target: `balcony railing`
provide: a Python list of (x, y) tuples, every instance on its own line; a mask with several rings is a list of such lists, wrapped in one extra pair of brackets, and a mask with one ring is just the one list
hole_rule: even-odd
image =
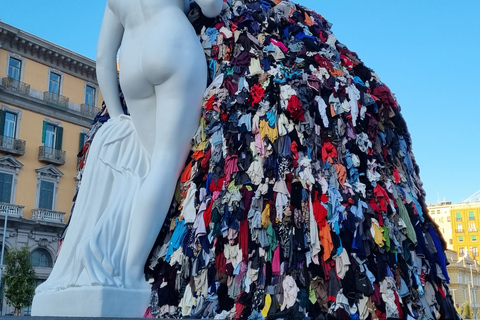
[(456, 229), (455, 232), (458, 233), (463, 233), (466, 231), (463, 229)]
[(14, 79), (9, 77), (4, 77), (6, 78), (2, 78), (2, 86), (12, 91), (15, 91), (21, 94), (25, 95), (29, 95), (30, 91), (30, 85)]
[(86, 104), (81, 104), (81, 113), (87, 117), (90, 118), (94, 118), (99, 111), (100, 109), (94, 106)]
[(0, 202), (0, 215), (5, 215), (8, 211), (8, 216), (11, 217), (16, 217), (20, 218), (23, 217), (23, 212), (24, 206), (13, 204), (6, 203)]
[(477, 229), (475, 228), (469, 228), (468, 231), (471, 232), (477, 232)]
[(63, 109), (68, 109), (69, 102), (69, 98), (52, 92), (46, 91), (44, 93), (44, 101), (45, 101), (50, 105), (56, 107), (60, 107)]
[(2, 151), (8, 153), (19, 155), (23, 155), (25, 154), (25, 150), (26, 142), (23, 140), (18, 139), (11, 137), (4, 136), (0, 136), (0, 151)]
[(61, 212), (47, 209), (42, 209), (38, 208), (36, 209), (32, 209), (32, 219), (38, 221), (45, 221), (50, 222), (65, 223), (64, 218), (65, 212)]
[(38, 160), (40, 161), (52, 163), (56, 164), (61, 165), (65, 164), (66, 151), (60, 150), (44, 146), (40, 146), (39, 149)]

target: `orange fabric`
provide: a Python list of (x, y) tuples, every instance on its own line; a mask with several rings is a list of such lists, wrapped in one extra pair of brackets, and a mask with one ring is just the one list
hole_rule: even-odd
[(181, 182), (184, 183), (188, 181), (190, 179), (192, 167), (192, 163), (190, 162), (185, 168), (181, 176)]
[(205, 154), (202, 150), (198, 150), (193, 153), (192, 158), (196, 161), (197, 161), (202, 158), (203, 158)]
[(330, 74), (335, 77), (340, 76), (344, 74), (342, 70), (333, 68), (329, 70)]
[(314, 23), (311, 19), (307, 14), (307, 13), (304, 14), (305, 18), (305, 24), (307, 24), (309, 26), (313, 26), (314, 24)]
[(323, 227), (319, 229), (319, 237), (323, 250), (322, 254), (323, 256), (324, 261), (327, 261), (330, 257), (334, 247), (331, 236), (330, 229), (331, 231), (330, 227), (327, 222)]
[(343, 165), (339, 164), (334, 164), (336, 169), (337, 174), (339, 183), (340, 183), (343, 187), (347, 176), (346, 169)]

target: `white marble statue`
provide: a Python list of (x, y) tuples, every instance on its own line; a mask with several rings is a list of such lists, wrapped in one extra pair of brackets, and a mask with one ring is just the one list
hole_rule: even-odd
[[(97, 78), (111, 119), (99, 129), (91, 146), (71, 222), (58, 259), (48, 280), (37, 288), (32, 307), (32, 315), (45, 316), (141, 317), (147, 306), (150, 293), (149, 285), (144, 281), (143, 266), (163, 223), (173, 195), (177, 180), (189, 150), (190, 142), (198, 123), (207, 76), (207, 68), (203, 51), (195, 32), (185, 15), (190, 0), (108, 0), (101, 28), (97, 52)], [(196, 0), (205, 15), (211, 17), (218, 15), (222, 8), (223, 0)], [(120, 82), (131, 116), (123, 116), (117, 82), (117, 51), (119, 55)]]

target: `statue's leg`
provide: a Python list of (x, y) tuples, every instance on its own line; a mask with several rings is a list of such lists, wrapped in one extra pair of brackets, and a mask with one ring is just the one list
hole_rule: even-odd
[[(137, 287), (139, 282), (144, 282), (143, 270), (144, 264), (164, 221), (170, 205), (177, 181), (191, 146), (190, 141), (197, 127), (201, 111), (202, 97), (205, 86), (203, 64), (198, 69), (191, 72), (185, 72), (185, 76), (175, 75), (160, 85), (155, 87), (156, 105), (155, 132), (155, 141), (151, 157), (151, 168), (139, 191), (134, 207), (135, 212), (131, 219), (126, 268), (129, 273), (126, 283), (126, 287)], [(132, 113), (132, 118), (135, 122), (136, 117)], [(143, 124), (135, 123), (135, 127)]]

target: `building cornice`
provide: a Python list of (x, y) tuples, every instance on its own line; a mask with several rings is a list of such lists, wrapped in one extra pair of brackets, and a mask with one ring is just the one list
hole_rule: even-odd
[(46, 65), (85, 80), (97, 83), (96, 74), (96, 66), (95, 61), (79, 54), (52, 43), (7, 24), (0, 21), (0, 47), (13, 53), (18, 54), (32, 60)]
[(55, 118), (61, 121), (65, 121), (88, 128), (91, 126), (92, 119), (79, 112), (75, 112), (71, 110), (65, 110), (52, 107), (45, 104), (45, 101), (13, 92), (5, 89), (0, 86), (0, 102), (14, 106), (20, 106), (24, 109), (32, 111), (46, 116)]

